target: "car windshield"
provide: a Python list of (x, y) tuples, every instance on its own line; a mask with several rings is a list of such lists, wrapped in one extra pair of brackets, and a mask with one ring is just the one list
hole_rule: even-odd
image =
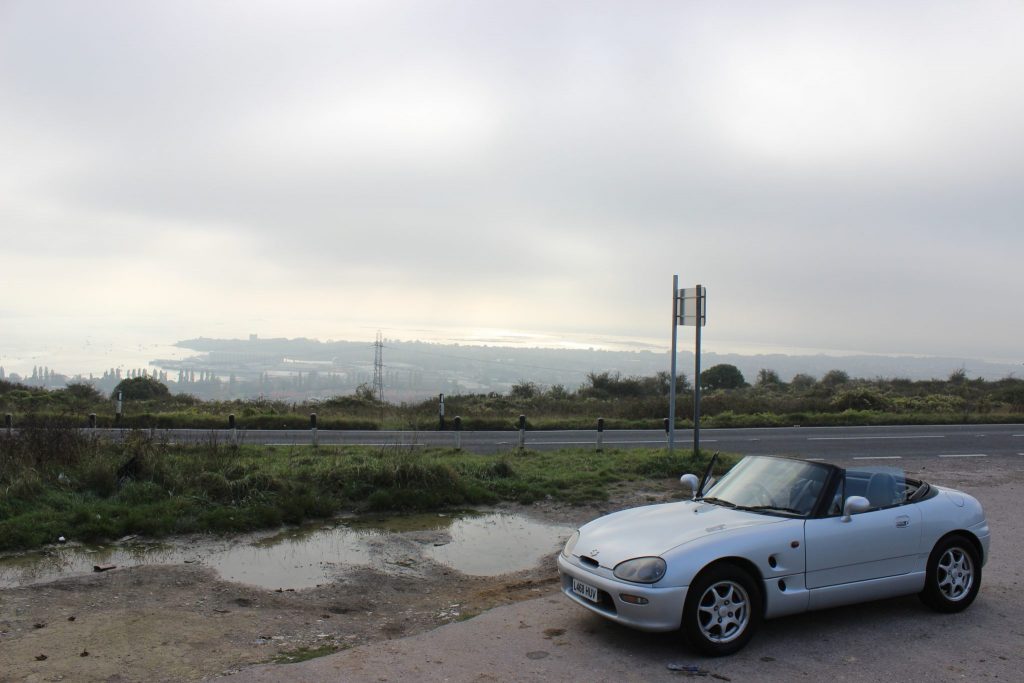
[(830, 470), (827, 466), (814, 463), (767, 456), (746, 456), (704, 495), (705, 501), (749, 510), (807, 516), (812, 512), (824, 486)]

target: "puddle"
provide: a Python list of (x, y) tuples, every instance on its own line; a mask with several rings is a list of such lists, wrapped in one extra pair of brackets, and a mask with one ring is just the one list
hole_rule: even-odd
[(274, 589), (300, 589), (326, 583), (342, 575), (347, 568), (370, 567), (387, 572), (407, 571), (428, 559), (473, 576), (493, 576), (533, 568), (546, 557), (552, 557), (573, 528), (535, 521), (521, 514), (463, 512), (449, 515), (423, 515), (351, 519), (332, 527), (319, 523), (278, 532), (225, 540), (173, 540), (161, 543), (127, 542), (109, 546), (55, 546), (39, 552), (0, 556), (0, 587), (15, 587), (90, 573), (95, 565), (111, 564), (121, 567), (154, 564), (198, 563), (215, 569), (222, 579)]

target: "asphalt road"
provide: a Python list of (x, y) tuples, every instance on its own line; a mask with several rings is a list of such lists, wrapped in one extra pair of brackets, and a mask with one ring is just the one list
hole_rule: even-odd
[[(1024, 424), (1010, 425), (966, 425), (867, 427), (813, 427), (714, 429), (701, 429), (701, 445), (704, 449), (743, 454), (774, 454), (831, 460), (841, 458), (883, 460), (922, 458), (996, 458), (1024, 456)], [(410, 447), (455, 445), (457, 434), (453, 431), (318, 430), (316, 437), (320, 445), (357, 445)], [(176, 443), (201, 443), (216, 439), (224, 443), (235, 437), (240, 443), (296, 446), (311, 445), (313, 437), (311, 430), (237, 430), (234, 436), (227, 430), (179, 430), (158, 431), (157, 435)], [(597, 431), (593, 430), (566, 430), (562, 431), (525, 431), (524, 436), (526, 448), (537, 450), (596, 446)], [(496, 453), (518, 448), (520, 433), (514, 431), (462, 431), (460, 437), (463, 450), (474, 453)], [(666, 434), (660, 430), (605, 430), (602, 441), (606, 448), (661, 447), (666, 444)], [(676, 443), (681, 449), (692, 446), (692, 430), (677, 430)], [(116, 439), (120, 430), (97, 430)]]

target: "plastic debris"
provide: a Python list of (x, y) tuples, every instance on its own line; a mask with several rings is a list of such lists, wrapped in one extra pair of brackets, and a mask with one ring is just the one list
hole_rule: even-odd
[(689, 676), (706, 676), (710, 673), (697, 665), (674, 663), (667, 664), (667, 669), (674, 672), (683, 673)]

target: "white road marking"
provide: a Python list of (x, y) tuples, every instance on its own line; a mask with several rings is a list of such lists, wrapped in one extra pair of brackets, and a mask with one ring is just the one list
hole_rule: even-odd
[(857, 457), (853, 457), (852, 460), (891, 460), (902, 459), (902, 456), (861, 456)]
[[(379, 442), (363, 442), (359, 443), (353, 442), (321, 443), (320, 447), (327, 446), (392, 446), (407, 447), (412, 446), (417, 447), (426, 446), (431, 444), (419, 443), (406, 443), (386, 442), (383, 441)], [(284, 446), (312, 446), (312, 444), (307, 442), (302, 443), (294, 442), (287, 443), (283, 442), (277, 443), (268, 443), (262, 444), (256, 443), (251, 445)], [(433, 445), (444, 445), (442, 444), (432, 444)]]
[(850, 440), (895, 440), (918, 439), (940, 439), (946, 437), (943, 435), (909, 435), (905, 436), (864, 436), (842, 437), (808, 437), (807, 441), (819, 441)]
[[(657, 440), (638, 440), (634, 441), (630, 440), (622, 441), (616, 441), (608, 440), (603, 443), (610, 444), (630, 444), (653, 443), (663, 444), (666, 443), (666, 439), (659, 439)], [(685, 439), (677, 442), (678, 443), (684, 443)], [(587, 443), (593, 443), (593, 441), (588, 441)], [(557, 443), (556, 441), (551, 443)]]
[[(582, 441), (538, 441), (527, 438), (526, 445), (592, 445), (597, 442), (593, 439)], [(604, 445), (620, 444), (624, 445), (633, 444), (665, 444), (667, 439), (659, 439), (657, 440), (641, 440), (615, 441), (609, 440), (603, 441)], [(499, 445), (506, 445), (513, 442), (498, 442)]]
[(988, 457), (987, 454), (980, 454), (976, 453), (974, 454), (939, 454), (938, 457), (941, 458), (961, 458), (984, 457)]
[(825, 458), (807, 458), (804, 460), (817, 462), (824, 461), (825, 461)]

